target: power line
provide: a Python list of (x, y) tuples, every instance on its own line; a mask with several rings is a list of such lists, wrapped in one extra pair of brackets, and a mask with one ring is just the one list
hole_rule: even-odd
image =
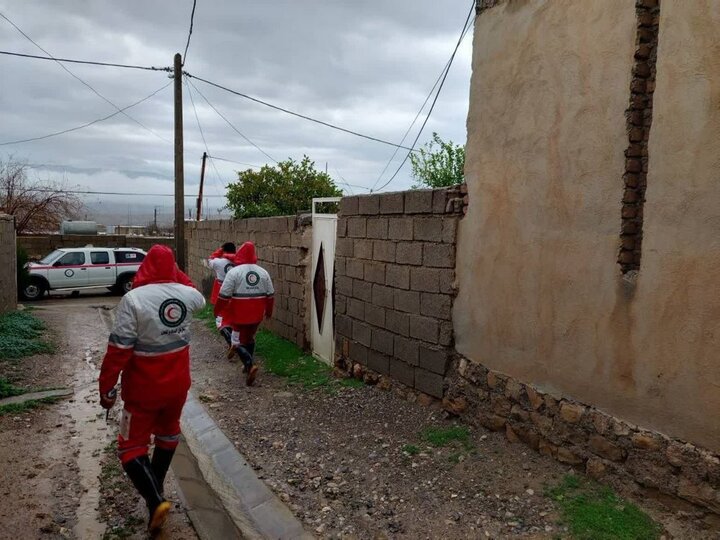
[(182, 57), (182, 66), (186, 65), (185, 64), (187, 53), (190, 43), (192, 33), (193, 29), (194, 16), (196, 7), (196, 1), (198, 0), (193, 0), (193, 5), (191, 14), (189, 30), (188, 34), (187, 41), (184, 53)]
[[(438, 76), (420, 108), (401, 139), (400, 144), (403, 144), (405, 140), (414, 126), (442, 78), (444, 73), (449, 70), (452, 62), (452, 57), (446, 63), (443, 69)], [(396, 156), (400, 148), (398, 146), (395, 150), (370, 190), (371, 194), (376, 186), (378, 184)], [(461, 43), (471, 26), (472, 25), (466, 24), (461, 35), (460, 39)]]
[(410, 150), (410, 148), (403, 146), (375, 137), (367, 135), (348, 129), (320, 120), (287, 109), (231, 89), (203, 78), (195, 76), (185, 71), (183, 73), (188, 77), (193, 78), (212, 86), (257, 103), (285, 113), (294, 116), (340, 131), (346, 133), (394, 147), (399, 147), (403, 149)]
[(172, 142), (158, 134), (127, 113), (122, 111), (117, 105), (100, 93), (88, 83), (74, 73), (61, 62), (55, 58), (46, 50), (35, 41), (6, 16), (2, 13), (0, 13), (0, 17), (4, 19), (18, 31), (22, 35), (37, 47), (54, 60), (70, 75), (84, 85), (99, 97), (115, 108), (115, 109), (140, 126), (162, 140), (168, 143)]
[(259, 165), (242, 162), (237, 161), (221, 157), (208, 155), (210, 156), (207, 156), (214, 160), (222, 161), (240, 165), (252, 167), (257, 168), (261, 168), (262, 166), (263, 165)]
[[(201, 137), (205, 147), (206, 153), (209, 157), (210, 152), (199, 118), (190, 86), (186, 77), (184, 81), (186, 85), (196, 120)], [(214, 171), (217, 178), (216, 179), (222, 189), (224, 187), (223, 183), (217, 168), (211, 158), (211, 165)]]
[(70, 63), (122, 68), (153, 71), (172, 72), (173, 68), (169, 67), (163, 67), (147, 66), (124, 64), (95, 61), (79, 60), (75, 59), (59, 58), (48, 56), (43, 56), (20, 53), (8, 51), (0, 50), (0, 54), (19, 57), (52, 61)]
[[(188, 81), (195, 90), (218, 115), (239, 135), (262, 153), (272, 161), (278, 164), (277, 160), (276, 160), (241, 132), (212, 104), (204, 94), (188, 79)], [(186, 72), (182, 72), (187, 76), (188, 74)]]
[(431, 105), (427, 115), (414, 140), (410, 150), (406, 155), (396, 171), (385, 184), (384, 184), (376, 191), (380, 191), (389, 185), (395, 178), (409, 158), (417, 143), (423, 130), (427, 123), (433, 111), (443, 87), (451, 66), (464, 36), (466, 30), (475, 11), (475, 0), (473, 0), (472, 4), (461, 33), (454, 50), (449, 60), (447, 68), (444, 73), (437, 91)]
[(147, 96), (111, 114), (84, 124), (45, 135), (26, 139), (4, 142), (0, 143), (0, 146), (3, 146), (17, 144), (42, 140), (61, 135), (82, 129), (107, 120), (115, 116), (148, 100), (169, 86), (173, 82), (171, 81), (154, 92)]

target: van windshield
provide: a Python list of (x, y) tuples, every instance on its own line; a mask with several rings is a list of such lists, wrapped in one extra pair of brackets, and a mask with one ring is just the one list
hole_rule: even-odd
[(39, 261), (39, 264), (45, 264), (45, 265), (49, 264), (55, 260), (62, 252), (61, 250), (55, 250)]

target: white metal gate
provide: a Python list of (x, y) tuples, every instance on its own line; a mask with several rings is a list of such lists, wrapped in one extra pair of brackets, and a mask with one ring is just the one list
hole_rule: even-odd
[(312, 349), (314, 356), (331, 365), (333, 364), (334, 346), (334, 266), (337, 226), (337, 215), (333, 213), (324, 213), (318, 209), (318, 204), (327, 203), (338, 203), (341, 198), (334, 197), (330, 198), (313, 198), (312, 215), (312, 271), (310, 276), (311, 296), (311, 325)]

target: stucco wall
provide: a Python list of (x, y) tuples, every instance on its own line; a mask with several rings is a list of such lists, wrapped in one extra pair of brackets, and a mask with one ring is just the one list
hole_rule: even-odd
[(0, 214), (0, 314), (16, 309), (17, 297), (16, 248), (16, 238), (14, 221), (12, 217), (4, 214)]
[(637, 293), (629, 314), (634, 330), (632, 371), (643, 413), (654, 428), (670, 431), (720, 451), (720, 429), (716, 415), (720, 408), (720, 265), (720, 80), (720, 2), (709, 0), (703, 1), (663, 0), (661, 6), (660, 35), (653, 123), (649, 144), (650, 163), (645, 211), (643, 255)]
[[(476, 21), (467, 150), (466, 175), (471, 205), (459, 228), (457, 270), (460, 292), (453, 311), (457, 351), (471, 360), (557, 393), (603, 407), (618, 415), (645, 422), (659, 420), (658, 411), (648, 410), (649, 387), (657, 382), (636, 367), (639, 362), (633, 342), (631, 298), (616, 263), (619, 243), (620, 215), (627, 136), (624, 113), (628, 105), (636, 28), (635, 3), (630, 0), (549, 1), (508, 1), (483, 12)], [(677, 417), (673, 427), (680, 429), (683, 423)]]

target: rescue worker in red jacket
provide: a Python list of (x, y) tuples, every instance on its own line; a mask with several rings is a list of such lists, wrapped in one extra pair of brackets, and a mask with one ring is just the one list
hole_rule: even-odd
[[(189, 278), (178, 269), (172, 250), (165, 246), (155, 245), (149, 251), (135, 277), (132, 290), (125, 295), (117, 306), (115, 319), (99, 378), (100, 401), (103, 408), (110, 409), (116, 400), (115, 386), (122, 372), (122, 398), (124, 402), (118, 438), (118, 455), (125, 471), (146, 502), (149, 512), (149, 529), (154, 532), (163, 526), (171, 505), (163, 497), (163, 482), (180, 437), (180, 417), (191, 382), (189, 357), (190, 325), (193, 312), (206, 304), (203, 295), (193, 287)], [(153, 434), (155, 446), (151, 462), (147, 454)]]
[[(236, 248), (235, 244), (231, 242), (226, 242), (209, 256), (208, 263), (214, 274), (215, 278), (211, 293), (210, 302), (213, 306), (216, 304), (219, 291), (226, 274), (234, 265), (233, 259), (236, 253)], [(216, 326), (228, 345), (231, 345), (231, 335), (232, 331), (230, 327), (223, 324), (223, 319), (222, 314), (216, 316)]]
[(235, 267), (229, 270), (225, 277), (214, 309), (216, 315), (222, 314), (224, 323), (229, 324), (232, 328), (231, 344), (228, 353), (228, 358), (238, 354), (244, 365), (247, 386), (251, 386), (257, 376), (258, 368), (254, 363), (255, 335), (262, 320), (272, 316), (274, 304), (274, 290), (271, 278), (267, 271), (258, 265), (254, 244), (246, 241), (238, 251), (234, 259)]

